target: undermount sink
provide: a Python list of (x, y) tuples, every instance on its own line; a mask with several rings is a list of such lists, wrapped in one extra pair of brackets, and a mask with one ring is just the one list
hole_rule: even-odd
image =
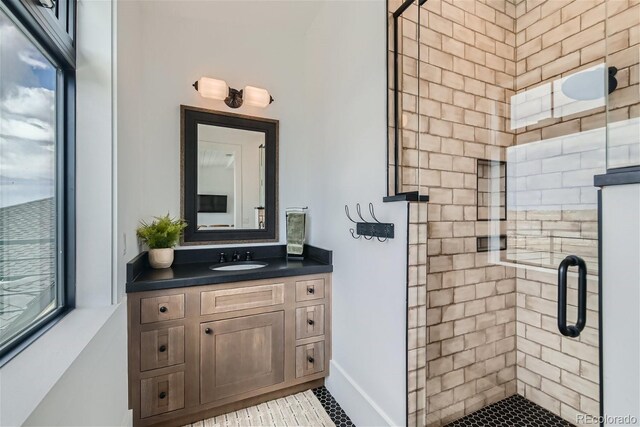
[(263, 262), (249, 261), (242, 262), (233, 262), (229, 263), (215, 264), (209, 267), (211, 270), (218, 271), (234, 271), (249, 270), (261, 268), (265, 267), (269, 264)]

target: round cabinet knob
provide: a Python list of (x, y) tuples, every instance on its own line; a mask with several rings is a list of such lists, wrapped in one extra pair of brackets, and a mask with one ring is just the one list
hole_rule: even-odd
[(162, 393), (159, 393), (158, 397), (161, 399), (167, 398), (166, 397), (167, 394), (165, 392), (161, 392)]
[(160, 312), (163, 313), (167, 312), (168, 310), (166, 306), (161, 306), (159, 309)]
[(159, 348), (159, 352), (164, 352), (166, 351), (166, 347), (165, 345), (161, 345)]
[(206, 333), (204, 334), (212, 334), (213, 330), (210, 328), (205, 328), (204, 332)]
[(314, 362), (314, 358), (312, 357), (308, 357), (307, 359), (309, 363), (313, 364)]
[(307, 289), (307, 293), (310, 294), (314, 294), (315, 292), (314, 288), (312, 287), (308, 287)]
[(309, 319), (307, 321), (308, 325), (314, 325), (315, 322), (313, 321), (315, 320)]

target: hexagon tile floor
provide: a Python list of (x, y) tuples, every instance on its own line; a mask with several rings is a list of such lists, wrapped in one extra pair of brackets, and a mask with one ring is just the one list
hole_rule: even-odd
[(573, 424), (568, 422), (519, 395), (514, 395), (470, 414), (447, 425), (446, 427), (573, 427)]
[(355, 427), (355, 424), (350, 419), (334, 398), (324, 386), (312, 390), (315, 395), (336, 426), (337, 427)]

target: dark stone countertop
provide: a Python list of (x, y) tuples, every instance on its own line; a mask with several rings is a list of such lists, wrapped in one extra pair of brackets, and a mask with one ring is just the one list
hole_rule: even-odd
[[(143, 252), (127, 264), (127, 277), (126, 292), (131, 293), (192, 286), (217, 284), (282, 277), (333, 272), (332, 252), (310, 246), (305, 246), (304, 259), (287, 259), (285, 245), (266, 246), (214, 249), (180, 249), (175, 251), (175, 261), (171, 268), (163, 269), (154, 269), (149, 266), (147, 252)], [(236, 249), (241, 255), (250, 250), (253, 254), (253, 261), (268, 263), (265, 267), (251, 270), (229, 271), (215, 271), (208, 268), (216, 263), (222, 251), (229, 258)]]

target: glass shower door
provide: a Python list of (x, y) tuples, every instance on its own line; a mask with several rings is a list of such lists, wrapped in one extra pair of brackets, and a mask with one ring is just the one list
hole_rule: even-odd
[(598, 191), (593, 182), (594, 176), (606, 172), (606, 94), (608, 67), (603, 60), (579, 67), (528, 87), (526, 77), (516, 78), (517, 92), (511, 99), (512, 127), (516, 135), (515, 145), (507, 148), (507, 222), (505, 262), (516, 266), (516, 325), (518, 345), (518, 392), (528, 399), (575, 423), (580, 414), (599, 415), (599, 410), (598, 229)]
[[(540, 32), (545, 20), (531, 23), (521, 20), (516, 22), (527, 28), (516, 28), (522, 37), (516, 53), (521, 61), (515, 81), (515, 94), (510, 98), (511, 128), (515, 135), (514, 145), (506, 148), (507, 178), (506, 250), (502, 251), (502, 261), (516, 267), (516, 325), (518, 356), (517, 367), (518, 393), (573, 423), (581, 424), (587, 417), (600, 415), (599, 332), (599, 277), (598, 190), (594, 185), (594, 176), (607, 172), (607, 107), (613, 98), (609, 93), (616, 68), (608, 60), (605, 39), (605, 14), (595, 19), (595, 10), (585, 17), (567, 7), (558, 17), (561, 31)], [(577, 16), (576, 29), (572, 29), (571, 15)], [(595, 20), (582, 28), (577, 22), (588, 23), (587, 18)]]
[(410, 210), (407, 319), (408, 423), (412, 425), (445, 425), (516, 393), (577, 425), (600, 412), (598, 190), (593, 179), (608, 169), (640, 165), (640, 70), (638, 63), (640, 4), (631, 1), (517, 0), (502, 2), (479, 2), (472, 0), (413, 1), (389, 0), (389, 195), (413, 190), (430, 197), (427, 206)]

